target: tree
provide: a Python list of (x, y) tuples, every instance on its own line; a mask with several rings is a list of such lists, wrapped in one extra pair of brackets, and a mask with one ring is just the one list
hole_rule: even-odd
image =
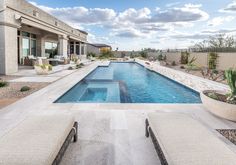
[(143, 50), (139, 53), (141, 57), (146, 58), (147, 58), (148, 54), (145, 50)]

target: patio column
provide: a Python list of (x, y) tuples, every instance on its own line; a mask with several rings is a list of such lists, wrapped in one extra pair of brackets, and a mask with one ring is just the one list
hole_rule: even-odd
[(83, 43), (79, 42), (80, 52), (79, 50), (79, 55), (83, 55), (81, 53), (81, 44)]
[(41, 39), (41, 44), (40, 42), (41, 46), (41, 57), (45, 57), (45, 40), (43, 36)]
[(84, 44), (84, 55), (88, 56), (87, 55), (87, 44)]
[(18, 70), (18, 62), (17, 43), (17, 28), (15, 25), (9, 24), (1, 24), (0, 27), (0, 67), (0, 74), (6, 74), (6, 75), (17, 72)]
[(67, 50), (68, 46), (68, 40), (67, 36), (59, 36), (59, 47), (58, 52), (59, 50), (58, 55), (65, 57), (68, 57), (67, 51), (68, 52)]

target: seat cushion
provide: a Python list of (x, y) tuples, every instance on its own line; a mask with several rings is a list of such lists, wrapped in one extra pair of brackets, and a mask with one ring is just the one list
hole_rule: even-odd
[(236, 165), (236, 154), (221, 140), (212, 132), (198, 121), (190, 116), (183, 114), (161, 113), (149, 113), (148, 116), (149, 124), (155, 135), (169, 164), (180, 165), (228, 165)]
[(51, 165), (56, 157), (60, 149), (73, 126), (74, 122), (74, 118), (69, 115), (52, 115), (48, 116), (32, 116), (27, 118), (14, 128), (0, 138), (0, 164), (9, 165), (15, 165), (19, 164), (26, 165)]

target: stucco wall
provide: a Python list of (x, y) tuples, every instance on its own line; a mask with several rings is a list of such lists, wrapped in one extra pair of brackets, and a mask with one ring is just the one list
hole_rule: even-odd
[[(236, 67), (236, 53), (218, 53), (219, 59), (218, 57), (218, 62), (217, 69), (224, 70), (225, 70), (231, 67)], [(208, 65), (208, 53), (201, 53), (191, 52), (190, 55), (190, 60), (192, 57), (196, 57), (197, 58), (195, 62), (193, 62), (197, 65), (201, 67), (207, 67)], [(165, 53), (167, 58), (167, 61), (171, 62), (174, 61), (177, 63), (181, 62), (180, 61), (181, 52), (177, 52), (175, 53)]]
[(100, 53), (100, 52), (99, 48), (96, 47), (92, 45), (88, 44), (87, 45), (87, 52), (90, 53), (95, 53), (97, 55), (101, 54)]
[[(16, 12), (19, 15), (23, 16), (28, 19), (30, 20), (39, 21), (49, 25), (57, 29), (62, 31), (63, 33), (67, 33), (67, 35), (73, 36), (77, 38), (79, 38), (83, 41), (87, 41), (87, 35), (83, 33), (78, 30), (73, 28), (65, 23), (56, 18), (40, 9), (36, 7), (24, 0), (5, 0), (7, 8), (11, 9), (12, 10), (8, 13), (7, 20), (11, 22), (12, 23), (16, 23), (15, 16)], [(36, 12), (38, 13), (37, 16), (34, 16), (33, 13)], [(13, 10), (14, 12), (14, 13), (12, 12)], [(57, 21), (57, 26), (56, 24)]]

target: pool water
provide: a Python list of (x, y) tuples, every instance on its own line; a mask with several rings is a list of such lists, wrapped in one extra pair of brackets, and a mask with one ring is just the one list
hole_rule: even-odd
[(133, 63), (112, 63), (107, 67), (99, 67), (71, 89), (56, 101), (58, 103), (78, 103), (82, 102), (93, 103), (91, 102), (98, 103), (201, 103), (199, 93), (161, 75), (155, 72), (153, 72), (136, 63), (132, 62)]

